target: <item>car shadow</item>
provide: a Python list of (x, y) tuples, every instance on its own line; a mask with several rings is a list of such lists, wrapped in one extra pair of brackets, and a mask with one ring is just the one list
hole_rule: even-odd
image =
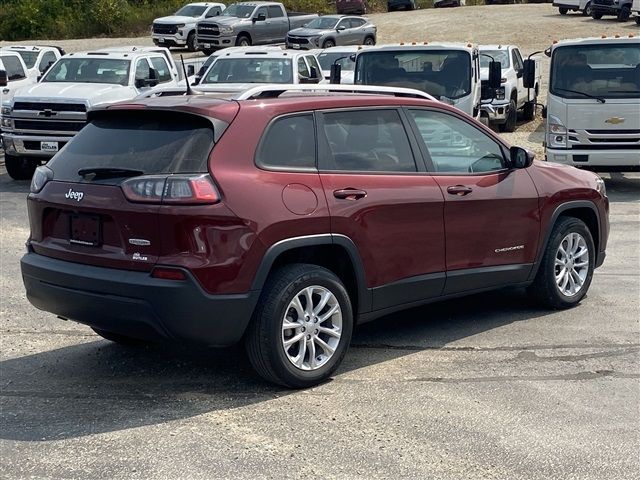
[[(71, 345), (0, 362), (0, 396), (2, 400), (0, 438), (8, 440), (37, 441), (71, 438), (164, 423), (217, 411), (224, 411), (271, 400), (278, 397), (302, 393), (267, 384), (254, 373), (241, 347), (198, 350), (162, 346), (128, 347), (114, 344), (74, 329), (62, 338), (65, 343), (76, 342)], [(529, 306), (525, 293), (519, 289), (475, 295), (462, 300), (450, 301), (401, 312), (358, 327), (354, 333), (351, 347), (335, 378), (350, 372), (428, 349), (438, 350), (458, 341), (515, 322), (531, 320), (549, 313)]]

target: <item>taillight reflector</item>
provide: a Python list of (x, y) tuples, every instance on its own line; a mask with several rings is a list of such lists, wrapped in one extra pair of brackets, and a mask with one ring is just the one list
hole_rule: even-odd
[(154, 278), (166, 280), (186, 280), (186, 275), (182, 270), (171, 268), (157, 267), (153, 269), (151, 276)]

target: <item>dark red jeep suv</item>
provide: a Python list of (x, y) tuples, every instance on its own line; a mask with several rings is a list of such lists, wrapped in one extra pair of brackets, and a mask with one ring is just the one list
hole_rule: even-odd
[(92, 112), (87, 126), (33, 178), (28, 204), (31, 232), (21, 266), (28, 299), (35, 307), (90, 326), (102, 337), (118, 342), (134, 339), (181, 341), (221, 347), (243, 340), (253, 366), (265, 379), (291, 387), (309, 387), (329, 377), (338, 367), (348, 347), (354, 325), (402, 309), (442, 299), (508, 286), (528, 286), (532, 294), (550, 308), (570, 308), (587, 293), (594, 269), (603, 263), (609, 228), (608, 204), (603, 181), (591, 172), (534, 160), (527, 151), (510, 145), (462, 112), (436, 101), (387, 95), (297, 93), (273, 98), (239, 100), (194, 96), (151, 98)]

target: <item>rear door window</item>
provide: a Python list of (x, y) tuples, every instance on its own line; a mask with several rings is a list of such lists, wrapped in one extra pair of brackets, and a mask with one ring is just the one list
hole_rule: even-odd
[[(146, 174), (203, 173), (208, 171), (208, 157), (214, 145), (214, 127), (211, 121), (194, 115), (172, 112), (138, 112), (134, 111), (118, 112), (106, 112), (85, 126), (48, 164), (54, 172), (54, 178), (58, 180), (82, 182), (86, 180), (78, 174), (78, 170), (86, 168), (120, 168), (140, 170)], [(222, 130), (227, 124), (218, 127)]]
[(416, 172), (417, 169), (410, 143), (398, 110), (367, 110), (332, 112), (323, 114), (323, 127), (326, 144), (326, 155), (322, 158), (321, 169), (331, 171), (368, 172)]
[(4, 56), (0, 56), (0, 60), (1, 60), (5, 70), (7, 73), (8, 80), (11, 81), (24, 79), (26, 75), (21, 63), (17, 56), (9, 55)]
[(44, 53), (43, 57), (40, 62), (38, 66), (39, 72), (43, 72), (49, 67), (57, 60), (56, 56), (53, 52), (49, 51), (45, 53)]
[(150, 59), (153, 66), (157, 73), (159, 83), (163, 83), (171, 80), (171, 74), (168, 66), (166, 60), (161, 57), (153, 57)]
[(256, 158), (256, 162), (258, 166), (271, 169), (300, 170), (316, 170), (316, 148), (314, 119), (312, 114), (303, 114), (283, 117), (275, 120), (267, 129), (261, 141)]

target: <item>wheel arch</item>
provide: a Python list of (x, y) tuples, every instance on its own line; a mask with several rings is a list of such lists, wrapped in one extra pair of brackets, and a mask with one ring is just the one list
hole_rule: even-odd
[(247, 37), (253, 46), (253, 40), (251, 34), (247, 31), (240, 31), (236, 36), (236, 43), (240, 37)]
[(292, 263), (309, 263), (324, 267), (336, 274), (344, 284), (352, 301), (354, 316), (371, 310), (371, 293), (367, 288), (364, 267), (356, 246), (351, 239), (342, 235), (321, 234), (285, 239), (274, 244), (266, 252), (255, 276), (252, 286), (252, 290), (261, 290), (265, 283), (270, 273), (281, 266)]
[(601, 223), (597, 207), (593, 202), (585, 200), (583, 201), (572, 201), (560, 204), (554, 211), (547, 225), (543, 240), (539, 245), (537, 257), (529, 277), (532, 281), (535, 277), (548, 244), (553, 227), (561, 217), (571, 217), (580, 219), (586, 224), (593, 238), (596, 258), (598, 257), (601, 234)]

